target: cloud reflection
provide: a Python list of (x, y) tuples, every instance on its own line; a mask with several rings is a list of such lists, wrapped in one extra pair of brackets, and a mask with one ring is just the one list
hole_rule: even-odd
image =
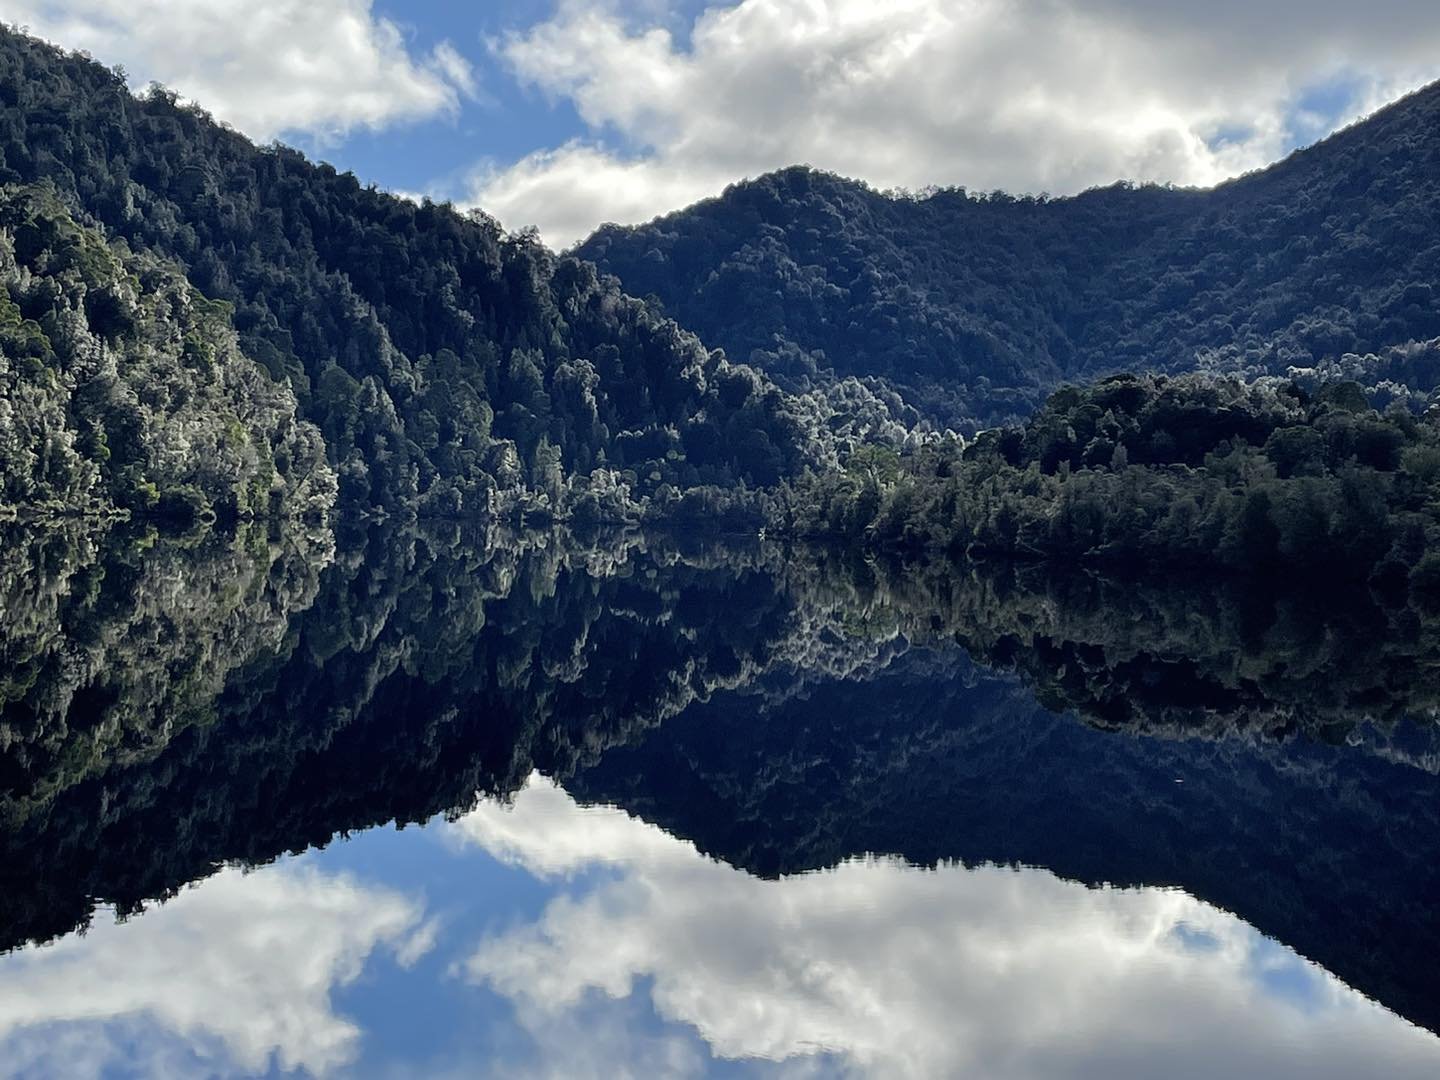
[(267, 1072), (273, 1060), (283, 1069), (325, 1074), (351, 1063), (357, 1055), (360, 1031), (332, 1009), (331, 991), (357, 978), (368, 958), (381, 946), (394, 952), (399, 963), (414, 962), (433, 940), (417, 903), (387, 889), (360, 884), (346, 875), (329, 875), (289, 862), (249, 874), (230, 868), (123, 924), (98, 920), (87, 934), (71, 934), (53, 944), (0, 959), (0, 1075), (100, 1076), (120, 1066), (141, 1075), (205, 1075)]
[(1433, 1077), (1440, 1074), (1440, 1040), (1380, 1008), (1235, 918), (1173, 890), (1090, 889), (1039, 870), (946, 867), (929, 873), (886, 860), (854, 861), (824, 873), (764, 882), (703, 857), (694, 848), (614, 809), (578, 807), (564, 792), (538, 777), (509, 807), (487, 803), (452, 826), (452, 837), (559, 884), (540, 919), (487, 937), (462, 965), (466, 976), (510, 998), (531, 1030), (569, 1030), (600, 994), (616, 1000), (646, 995), (659, 1017), (692, 1026), (718, 1057), (803, 1065), (821, 1053), (853, 1075), (982, 1076), (999, 1078), (1169, 1076)]

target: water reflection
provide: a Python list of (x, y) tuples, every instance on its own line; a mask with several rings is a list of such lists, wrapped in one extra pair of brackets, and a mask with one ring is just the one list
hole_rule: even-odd
[(663, 1020), (694, 1027), (717, 1057), (784, 1062), (824, 1055), (839, 1073), (880, 1076), (1097, 1077), (1207, 1076), (1432, 1076), (1440, 1066), (1440, 1040), (1401, 1021), (1232, 917), (1174, 890), (1085, 888), (1042, 870), (947, 866), (923, 872), (893, 860), (848, 861), (830, 871), (765, 881), (740, 873), (616, 809), (578, 807), (555, 786), (538, 779), (509, 806), (484, 805), (451, 827), (467, 841), (552, 882), (556, 893), (539, 919), (488, 937), (464, 962), (463, 972), (520, 1004), (540, 1040), (595, 992), (613, 1000), (643, 994)]
[[(45, 533), (2, 538), (0, 567), (0, 950), (0, 1066), (20, 1075), (302, 1072), (432, 1076), (484, 1071), (662, 1075), (726, 1071), (1146, 1075), (1165, 1054), (1196, 1072), (1343, 1074), (1370, 1054), (1393, 1076), (1434, 1068), (1433, 1039), (1394, 1015), (1440, 1030), (1440, 922), (1440, 778), (1440, 618), (1393, 596), (1315, 597), (1043, 576), (1006, 567), (870, 564), (830, 552), (638, 535), (513, 534), (390, 524), (316, 536)], [(423, 831), (375, 828), (442, 818)]]
[(335, 1014), (332, 991), (357, 979), (375, 950), (389, 950), (401, 964), (411, 964), (433, 944), (418, 902), (390, 888), (363, 884), (346, 874), (322, 874), (302, 864), (288, 863), (251, 874), (228, 868), (160, 907), (122, 924), (103, 915), (87, 935), (73, 934), (45, 947), (28, 949), (0, 960), (0, 1043), (12, 1075), (99, 1076), (122, 1062), (142, 1075), (206, 1075), (213, 1064), (248, 1073), (264, 1073), (271, 1066), (323, 1075), (358, 1059), (362, 1033), (353, 1022)]
[[(710, 1075), (983, 1076), (1000, 1078), (1201, 1076), (1430, 1077), (1440, 1068), (1440, 1039), (1405, 1022), (1233, 917), (1169, 888), (1087, 888), (1042, 870), (946, 865), (923, 871), (893, 859), (852, 859), (831, 870), (765, 881), (729, 867), (618, 809), (584, 806), (538, 775), (509, 804), (489, 799), (461, 818), (399, 833), (375, 833), (246, 874), (230, 868), (120, 925), (102, 917), (90, 932), (0, 958), (0, 1058), (5, 1076), (268, 1074), (279, 1071), (319, 1075)], [(427, 1011), (445, 1015), (445, 1025), (416, 1031), (410, 1021)], [(517, 873), (527, 886), (495, 888)]]

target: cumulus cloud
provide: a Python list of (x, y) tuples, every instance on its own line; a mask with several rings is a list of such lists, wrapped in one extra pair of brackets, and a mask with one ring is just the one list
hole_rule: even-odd
[(644, 996), (663, 1019), (691, 1026), (719, 1057), (801, 1065), (824, 1053), (856, 1075), (983, 1075), (996, 1078), (1170, 1076), (1428, 1077), (1440, 1067), (1440, 1041), (1379, 1008), (1241, 922), (1174, 890), (1091, 890), (1038, 870), (944, 868), (932, 873), (878, 860), (850, 862), (830, 872), (764, 882), (733, 870), (615, 809), (579, 808), (554, 786), (536, 778), (509, 808), (487, 803), (451, 827), (453, 837), (557, 882), (561, 889), (538, 920), (488, 936), (463, 965), (466, 975), (517, 1002), (517, 1012), (537, 1036), (563, 1031), (574, 1042), (576, 1016), (594, 1015), (597, 999), (625, 1006)]
[[(568, 245), (603, 221), (636, 222), (715, 192), (732, 180), (801, 161), (890, 188), (939, 184), (1061, 194), (1124, 178), (1205, 185), (1272, 161), (1297, 141), (1316, 136), (1440, 74), (1440, 7), (1396, 0), (1360, 5), (1338, 0), (1223, 1), (1202, 5), (1172, 0), (755, 0), (706, 9), (682, 39), (667, 28), (672, 19), (606, 0), (567, 0), (554, 17), (496, 43), (497, 52), (520, 81), (576, 109), (588, 136), (476, 175), (472, 198), (510, 225), (537, 224), (551, 244)], [(1345, 87), (1338, 102), (1326, 89)]]
[(290, 863), (248, 874), (229, 868), (126, 924), (98, 923), (85, 934), (72, 934), (54, 944), (0, 958), (0, 1058), (17, 1071), (6, 1075), (103, 1075), (141, 1046), (146, 1060), (136, 1072), (151, 1075), (181, 1075), (198, 1071), (172, 1062), (210, 1060), (200, 1073), (214, 1074), (217, 1059), (252, 1074), (266, 1071), (273, 1057), (283, 1069), (323, 1074), (351, 1062), (358, 1047), (359, 1030), (332, 1010), (331, 991), (357, 978), (367, 957), (382, 945), (410, 964), (434, 942), (433, 929), (415, 903), (388, 889), (363, 886), (347, 876), (327, 875)]
[(488, 167), (474, 176), (468, 201), (494, 215), (510, 228), (535, 224), (550, 245), (565, 248), (585, 238), (603, 221), (634, 223), (648, 220), (664, 210), (682, 207), (716, 193), (739, 176), (711, 168), (651, 159), (626, 159), (597, 146), (574, 140), (557, 149), (535, 152), (507, 168)]
[(455, 846), (479, 846), (502, 863), (522, 868), (539, 877), (571, 876), (601, 866), (650, 865), (676, 859), (687, 862), (700, 858), (696, 852), (657, 829), (642, 827), (622, 811), (610, 809), (580, 810), (569, 796), (554, 783), (536, 774), (512, 805), (487, 799), (474, 811), (445, 826), (443, 835)]
[(412, 57), (397, 25), (375, 14), (369, 0), (10, 0), (0, 13), (8, 22), (65, 47), (89, 51), (106, 63), (124, 65), (138, 88), (157, 80), (261, 142), (289, 133), (303, 133), (326, 141), (359, 127), (375, 128), (453, 111), (479, 91), (473, 67), (452, 45), (444, 41), (427, 56)]

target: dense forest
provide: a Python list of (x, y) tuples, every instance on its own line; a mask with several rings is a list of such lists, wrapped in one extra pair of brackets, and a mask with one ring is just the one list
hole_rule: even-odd
[(1433, 86), (1262, 172), (1204, 191), (1121, 184), (1070, 198), (1016, 197), (948, 189), (917, 193), (881, 193), (857, 183), (800, 166), (734, 185), (715, 198), (637, 228), (606, 226), (575, 250), (732, 356), (759, 367), (790, 390), (854, 376), (896, 393), (933, 425), (963, 432), (1024, 418), (1060, 383), (1083, 381), (1117, 371), (1216, 371), (1287, 376), (1293, 368), (1356, 379), (1381, 398), (1425, 398), (1440, 382), (1440, 86)]
[[(162, 89), (135, 98), (118, 71), (0, 28), (0, 184), (47, 184), (69, 208), (139, 255), (177, 266), (212, 311), (232, 310), (240, 349), (293, 392), (302, 416), (321, 430), (344, 507), (473, 516), (515, 504), (541, 515), (571, 508), (584, 517), (621, 516), (648, 497), (696, 487), (770, 484), (804, 463), (818, 464), (851, 425), (819, 397), (787, 397), (753, 369), (728, 361), (579, 260), (556, 258), (527, 233), (507, 235), (486, 215), (393, 197), (282, 146), (258, 147)], [(884, 402), (854, 386), (848, 396), (883, 418)]]
[(1395, 403), (1380, 414), (1355, 382), (1326, 383), (1313, 393), (1294, 382), (1191, 375), (1174, 377), (1117, 375), (1083, 388), (1064, 387), (1023, 425), (987, 430), (968, 444), (943, 439), (904, 456), (879, 447), (852, 454), (844, 470), (805, 476), (771, 506), (772, 525), (785, 533), (845, 539), (876, 547), (941, 549), (961, 553), (1105, 564), (1113, 571), (1157, 571), (1316, 574), (1375, 582), (1440, 600), (1440, 408), (1418, 417)]
[(194, 291), (174, 268), (108, 243), (98, 231), (78, 224), (48, 190), (0, 188), (0, 512), (67, 513), (142, 511), (188, 520), (210, 513), (225, 519), (260, 516), (313, 516), (330, 510), (337, 486), (316, 427), (299, 419), (292, 391), (240, 352), (225, 303), (212, 303)]
[[(1266, 171), (1207, 192), (1121, 186), (1057, 201), (939, 191), (920, 197), (885, 195), (803, 168), (778, 173), (640, 229), (602, 229), (574, 258), (552, 255), (530, 233), (508, 234), (484, 214), (393, 197), (281, 146), (257, 147), (159, 87), (136, 98), (119, 73), (8, 30), (0, 36), (0, 184), (7, 184), (0, 254), (7, 290), (0, 355), (7, 391), (0, 423), (0, 506), (234, 517), (340, 508), (485, 520), (615, 522), (655, 519), (906, 546), (1155, 566), (1289, 567), (1400, 580), (1440, 593), (1439, 525), (1430, 492), (1440, 476), (1440, 440), (1425, 405), (1440, 376), (1435, 111), (1440, 89), (1421, 93)], [(1096, 382), (1099, 372), (1145, 368), (1169, 374)]]

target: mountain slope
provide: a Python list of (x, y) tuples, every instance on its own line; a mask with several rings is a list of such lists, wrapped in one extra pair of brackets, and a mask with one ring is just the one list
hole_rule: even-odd
[(131, 246), (175, 261), (204, 295), (233, 305), (242, 348), (291, 385), (305, 415), (322, 429), (346, 505), (473, 514), (516, 492), (529, 492), (550, 506), (592, 486), (584, 479), (599, 470), (598, 489), (610, 496), (671, 485), (769, 483), (806, 457), (804, 438), (776, 390), (749, 370), (729, 364), (578, 260), (558, 260), (527, 236), (508, 236), (486, 216), (392, 197), (280, 146), (260, 148), (161, 90), (136, 99), (117, 72), (14, 32), (0, 30), (0, 183), (51, 183), (69, 203)]
[(0, 515), (136, 511), (186, 518), (210, 512), (223, 517), (324, 514), (335, 501), (336, 477), (325, 463), (320, 432), (297, 417), (295, 395), (239, 350), (226, 305), (211, 302), (194, 290), (172, 266), (107, 243), (102, 235), (70, 218), (54, 195), (44, 190), (0, 188)]
[(576, 250), (637, 295), (654, 295), (675, 318), (736, 359), (752, 362), (792, 389), (848, 375), (879, 377), (937, 424), (969, 429), (1023, 417), (1058, 383), (1118, 370), (1187, 370), (1202, 366), (1257, 373), (1323, 364), (1375, 386), (1390, 379), (1426, 393), (1440, 382), (1440, 349), (1406, 346), (1440, 336), (1440, 88), (1439, 83), (1264, 171), (1206, 191), (1118, 185), (1063, 199), (976, 196), (954, 188), (914, 197), (883, 194), (857, 183), (799, 166), (732, 186), (720, 197), (635, 228), (605, 226)]

